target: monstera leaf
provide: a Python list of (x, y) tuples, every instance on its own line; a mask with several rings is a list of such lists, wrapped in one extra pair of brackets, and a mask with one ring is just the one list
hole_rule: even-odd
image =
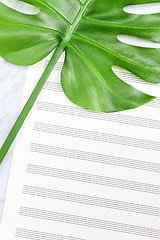
[[(0, 55), (8, 62), (18, 65), (31, 65), (43, 59), (56, 48), (52, 58), (27, 104), (18, 119), (19, 123), (12, 131), (12, 136), (16, 134), (19, 129), (57, 61), (64, 50), (65, 52), (65, 59), (61, 77), (61, 81), (63, 89), (67, 97), (74, 103), (86, 109), (100, 112), (112, 112), (135, 108), (153, 99), (153, 97), (139, 91), (119, 79), (112, 71), (112, 66), (117, 66), (126, 69), (147, 82), (156, 83), (160, 83), (160, 70), (159, 49), (143, 48), (124, 44), (117, 39), (117, 35), (122, 34), (129, 35), (149, 40), (156, 42), (160, 42), (160, 14), (140, 15), (129, 14), (123, 11), (124, 6), (134, 4), (142, 4), (159, 2), (159, 0), (21, 0), (21, 1), (32, 5), (39, 9), (39, 13), (34, 15), (29, 15), (18, 12), (0, 3)], [(10, 142), (12, 142), (11, 137), (9, 137)]]

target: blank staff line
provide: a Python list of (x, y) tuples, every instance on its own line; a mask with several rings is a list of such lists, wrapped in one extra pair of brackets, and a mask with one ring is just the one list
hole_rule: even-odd
[(160, 108), (160, 99), (155, 99), (150, 102), (144, 105), (146, 106), (158, 108)]
[(80, 138), (90, 140), (102, 142), (106, 142), (108, 143), (122, 145), (132, 147), (140, 148), (144, 149), (160, 151), (160, 142), (153, 141), (136, 138), (128, 137), (100, 132), (85, 130), (76, 128), (72, 128), (63, 126), (48, 124), (39, 122), (35, 122), (34, 125), (34, 131), (43, 132), (47, 133), (60, 135), (65, 136)]
[(54, 146), (39, 144), (35, 143), (31, 143), (30, 147), (30, 151), (32, 152), (57, 156), (64, 157), (86, 161), (95, 162), (105, 164), (118, 166), (125, 167), (142, 170), (147, 171), (156, 172), (160, 173), (160, 164), (152, 162), (148, 162), (131, 159), (124, 158), (107, 155), (97, 153), (82, 151), (71, 149), (63, 148)]
[[(145, 118), (130, 116), (121, 114), (113, 113), (109, 114), (92, 112), (81, 108), (68, 106), (66, 105), (62, 105), (58, 104), (50, 103), (39, 101), (37, 105), (37, 109), (41, 111), (53, 112), (58, 113), (74, 116), (85, 117), (90, 118), (107, 121), (115, 122), (129, 125), (138, 126), (156, 129), (160, 129), (160, 121), (147, 118)], [(48, 88), (48, 85), (45, 87)]]
[(63, 92), (62, 88), (60, 84), (60, 83), (53, 82), (49, 81), (47, 81), (44, 86), (43, 89), (46, 90), (54, 91)]
[(116, 222), (87, 217), (74, 215), (63, 213), (44, 210), (32, 208), (25, 207), (21, 206), (19, 210), (19, 215), (23, 216), (28, 217), (36, 218), (46, 220), (60, 222), (68, 224), (76, 225), (93, 228), (97, 229), (101, 229), (109, 231), (113, 231), (118, 232), (130, 234), (153, 238), (160, 239), (160, 230), (158, 229), (148, 228), (140, 226), (132, 225)]
[(28, 239), (39, 240), (86, 240), (84, 239), (78, 238), (67, 236), (54, 234), (46, 232), (43, 232), (32, 230), (20, 228), (17, 228), (16, 231), (16, 235), (14, 236)]
[(106, 177), (104, 176), (96, 175), (85, 173), (60, 169), (47, 167), (38, 165), (28, 164), (27, 167), (26, 172), (31, 174), (35, 174), (45, 176), (57, 178), (64, 179), (81, 182), (92, 184), (100, 185), (103, 186), (119, 188), (148, 193), (152, 194), (156, 194), (159, 195), (160, 193), (160, 186), (146, 183), (131, 181), (126, 180), (122, 179)]
[(115, 209), (118, 210), (137, 213), (142, 214), (156, 216), (160, 217), (160, 208), (157, 207), (144, 205), (127, 202), (114, 200), (112, 199), (101, 198), (93, 196), (85, 195), (74, 193), (62, 191), (59, 191), (51, 189), (41, 188), (32, 186), (24, 185), (23, 192), (23, 194), (54, 199), (59, 200), (77, 203), (100, 207), (105, 208)]
[[(60, 83), (53, 82), (55, 83), (52, 84), (48, 83), (48, 87), (45, 88), (44, 86), (45, 91), (46, 90), (54, 91), (63, 92), (62, 88)], [(150, 102), (145, 104), (145, 106), (153, 107), (160, 108), (160, 99), (155, 99)]]

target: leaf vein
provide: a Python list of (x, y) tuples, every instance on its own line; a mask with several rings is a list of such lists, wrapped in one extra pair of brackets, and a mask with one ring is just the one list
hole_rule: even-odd
[(62, 19), (68, 24), (66, 25), (70, 25), (70, 22), (58, 11), (53, 7), (51, 5), (47, 4), (46, 4), (40, 0), (37, 0), (37, 1), (50, 10), (55, 12), (56, 14), (57, 15), (61, 17), (61, 19)]
[[(123, 57), (109, 49), (94, 41), (90, 39), (76, 33), (74, 33), (73, 36), (74, 37), (79, 39), (80, 41), (80, 39), (87, 42), (92, 45), (94, 45), (99, 48), (104, 50), (106, 52), (111, 54), (115, 57), (120, 59), (125, 62), (129, 63), (135, 66), (140, 66), (140, 64), (138, 64), (130, 60), (125, 57)], [(149, 68), (143, 65), (141, 65), (143, 68), (148, 70)]]
[(55, 32), (61, 35), (62, 36), (63, 36), (65, 35), (61, 32), (57, 30), (45, 27), (37, 25), (28, 24), (16, 22), (17, 23), (8, 21), (2, 21), (0, 20), (1, 23), (7, 24), (18, 25), (31, 28), (32, 26), (32, 28), (36, 28), (50, 31)]
[(98, 19), (93, 19), (86, 17), (83, 16), (83, 20), (87, 22), (88, 22), (99, 25), (104, 26), (109, 26), (125, 28), (139, 29), (143, 29), (145, 30), (149, 28), (150, 29), (160, 29), (160, 26), (144, 26), (138, 25), (140, 26), (136, 25), (129, 25), (119, 24), (112, 22), (110, 22)]
[(83, 54), (78, 50), (74, 44), (69, 42), (68, 45), (69, 43), (69, 45), (76, 54), (77, 55), (84, 61), (82, 62), (86, 62), (84, 63), (91, 68), (96, 74), (105, 85), (107, 85), (110, 90), (110, 91), (114, 92), (112, 87), (109, 83), (108, 84), (105, 80), (95, 68), (91, 65)]

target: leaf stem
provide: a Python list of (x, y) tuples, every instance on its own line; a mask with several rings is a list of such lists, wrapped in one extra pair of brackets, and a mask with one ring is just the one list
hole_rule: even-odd
[(15, 123), (5, 141), (0, 150), (0, 165), (13, 142), (19, 131), (29, 113), (33, 106), (43, 87), (48, 78), (52, 71), (55, 65), (62, 53), (66, 45), (67, 44), (63, 41), (62, 41), (55, 51), (52, 57), (42, 75), (34, 89), (25, 105)]

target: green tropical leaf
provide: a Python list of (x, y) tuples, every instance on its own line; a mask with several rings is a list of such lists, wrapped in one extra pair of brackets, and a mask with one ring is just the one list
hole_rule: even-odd
[[(121, 42), (117, 39), (117, 35), (128, 35), (156, 42), (160, 42), (160, 14), (140, 15), (126, 13), (122, 10), (126, 5), (153, 3), (159, 2), (159, 0), (19, 0), (33, 6), (39, 9), (39, 13), (32, 15), (21, 13), (8, 7), (0, 2), (0, 55), (8, 62), (19, 65), (31, 65), (40, 61), (56, 49), (52, 58), (25, 108), (18, 119), (19, 123), (12, 128), (12, 139), (8, 136), (10, 145), (34, 103), (45, 82), (63, 51), (65, 51), (65, 59), (61, 77), (61, 81), (63, 89), (67, 97), (74, 103), (86, 109), (101, 112), (112, 112), (135, 108), (152, 100), (154, 97), (141, 92), (119, 79), (112, 71), (112, 66), (117, 66), (125, 69), (147, 82), (154, 83), (160, 83), (160, 63), (159, 59), (160, 49), (146, 48), (128, 45)], [(3, 156), (6, 150), (4, 146)]]
[(124, 6), (132, 4), (142, 4), (156, 2), (160, 2), (153, 0), (113, 0), (33, 0), (22, 0), (40, 9), (39, 13), (35, 15), (27, 15), (16, 11), (0, 3), (0, 55), (7, 61), (19, 65), (30, 65), (39, 61), (45, 57), (56, 47), (60, 46), (63, 40), (66, 54), (61, 80), (63, 89), (68, 98), (76, 104), (84, 108), (95, 111), (111, 112), (134, 108), (139, 106), (153, 99), (153, 97), (145, 94), (135, 89), (121, 80), (113, 73), (112, 68), (113, 65), (124, 68), (147, 82), (156, 83), (160, 83), (159, 49), (143, 48), (124, 44), (117, 39), (117, 35), (122, 34), (129, 35), (157, 42), (160, 42), (160, 14), (140, 15), (129, 14), (123, 11)]

